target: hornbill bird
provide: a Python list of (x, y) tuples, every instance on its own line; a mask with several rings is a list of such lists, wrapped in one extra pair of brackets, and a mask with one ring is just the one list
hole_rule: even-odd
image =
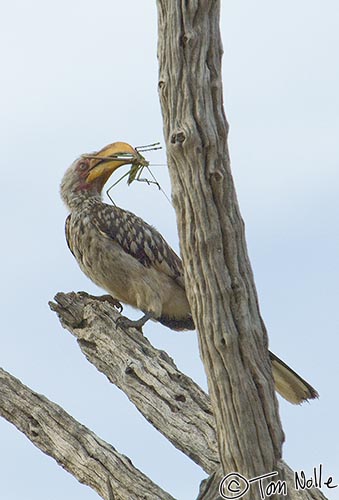
[[(125, 142), (116, 142), (91, 155), (83, 155), (68, 168), (61, 182), (61, 196), (70, 212), (66, 220), (66, 237), (68, 245), (83, 272), (97, 285), (107, 291), (112, 300), (120, 301), (143, 311), (144, 315), (139, 321), (132, 321), (122, 317), (122, 322), (130, 326), (141, 328), (148, 319), (153, 319), (174, 330), (191, 330), (195, 328), (185, 290), (182, 261), (157, 230), (131, 212), (102, 202), (101, 193), (106, 182), (113, 172), (122, 165), (130, 164), (140, 156), (137, 150)], [(318, 397), (315, 389), (274, 354), (270, 352), (270, 356), (276, 389), (285, 399), (295, 404)]]

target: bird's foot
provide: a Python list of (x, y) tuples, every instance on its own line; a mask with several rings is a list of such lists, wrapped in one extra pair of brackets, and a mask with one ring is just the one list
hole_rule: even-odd
[(108, 302), (115, 307), (118, 311), (120, 313), (122, 312), (123, 308), (122, 304), (116, 299), (110, 295), (109, 294), (105, 294), (101, 296), (97, 296), (86, 293), (88, 292), (86, 292), (82, 291), (78, 292), (81, 296), (104, 302)]
[(129, 327), (133, 327), (137, 329), (142, 333), (142, 328), (147, 321), (153, 317), (150, 313), (147, 313), (139, 319), (137, 320), (132, 320), (124, 316), (122, 316), (118, 317), (116, 321), (116, 325), (123, 328)]
[(120, 314), (123, 310), (123, 305), (116, 299), (110, 295), (108, 294), (104, 294), (104, 295), (96, 297), (95, 297), (97, 300), (105, 302), (105, 301), (108, 302), (115, 307), (118, 311)]

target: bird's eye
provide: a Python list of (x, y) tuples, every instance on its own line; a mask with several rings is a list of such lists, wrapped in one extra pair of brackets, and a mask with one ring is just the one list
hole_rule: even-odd
[(82, 172), (83, 171), (87, 169), (87, 163), (85, 162), (80, 162), (79, 164), (79, 168)]

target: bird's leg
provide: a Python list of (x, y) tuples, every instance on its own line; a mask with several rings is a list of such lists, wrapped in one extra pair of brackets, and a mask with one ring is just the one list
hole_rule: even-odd
[(133, 327), (137, 329), (142, 332), (142, 328), (146, 322), (150, 319), (154, 318), (152, 314), (150, 313), (145, 313), (140, 319), (136, 320), (131, 320), (128, 318), (124, 316), (120, 316), (116, 321), (116, 325), (123, 328), (126, 327)]
[(88, 292), (81, 291), (77, 293), (81, 296), (104, 302), (108, 302), (112, 305), (121, 313), (123, 309), (123, 307), (121, 303), (116, 299), (110, 295), (109, 294), (105, 294), (101, 296), (97, 296), (86, 293)]

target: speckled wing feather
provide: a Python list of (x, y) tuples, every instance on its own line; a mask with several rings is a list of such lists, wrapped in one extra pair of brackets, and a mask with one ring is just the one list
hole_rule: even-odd
[(178, 256), (156, 229), (131, 212), (112, 206), (105, 204), (101, 204), (92, 214), (92, 221), (99, 231), (119, 244), (125, 252), (131, 255), (146, 267), (154, 267), (159, 271), (174, 279), (178, 284), (184, 288), (183, 271), (181, 259)]
[(74, 257), (76, 257), (72, 249), (71, 240), (70, 228), (71, 218), (71, 214), (69, 214), (66, 219), (65, 224), (65, 231), (66, 241), (69, 249)]

